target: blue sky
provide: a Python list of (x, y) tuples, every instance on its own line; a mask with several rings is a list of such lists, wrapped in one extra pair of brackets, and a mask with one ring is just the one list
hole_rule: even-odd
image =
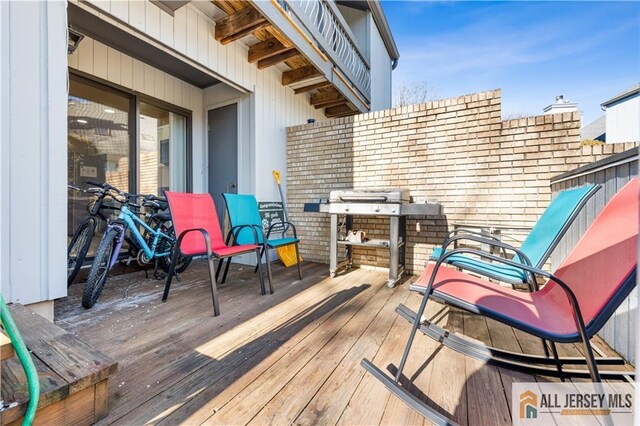
[(393, 74), (394, 91), (402, 84), (424, 83), (430, 90), (429, 98), (450, 97), (497, 88), (502, 88), (503, 117), (523, 114), (536, 116), (560, 94), (578, 105), (583, 114), (583, 126), (603, 114), (599, 105), (640, 80), (640, 2), (551, 2), (393, 1), (385, 0), (383, 6), (400, 52), (400, 62)]

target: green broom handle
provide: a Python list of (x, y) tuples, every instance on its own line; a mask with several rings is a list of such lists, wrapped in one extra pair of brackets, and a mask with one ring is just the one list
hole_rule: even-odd
[(10, 314), (1, 292), (0, 294), (0, 318), (27, 376), (29, 391), (29, 401), (22, 425), (30, 426), (33, 422), (35, 416), (39, 398), (39, 381), (37, 372), (30, 354), (13, 319)]

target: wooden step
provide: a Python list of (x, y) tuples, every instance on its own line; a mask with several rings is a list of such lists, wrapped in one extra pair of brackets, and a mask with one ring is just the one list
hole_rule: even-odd
[(0, 361), (11, 358), (15, 356), (15, 352), (12, 344), (10, 339), (4, 332), (0, 330)]
[[(93, 424), (107, 415), (108, 379), (117, 372), (117, 363), (113, 360), (49, 321), (20, 304), (11, 304), (9, 309), (32, 356), (40, 380), (40, 398), (34, 423), (63, 424)], [(29, 400), (29, 395), (26, 375), (17, 357), (2, 361), (1, 370), (1, 395), (5, 408), (0, 414), (0, 424), (20, 424)]]

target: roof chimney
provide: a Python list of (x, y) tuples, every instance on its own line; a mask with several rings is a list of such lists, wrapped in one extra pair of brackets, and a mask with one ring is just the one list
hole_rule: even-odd
[(544, 115), (553, 114), (577, 111), (577, 103), (573, 103), (568, 100), (564, 99), (564, 95), (557, 95), (556, 98), (556, 103), (550, 105), (544, 108)]

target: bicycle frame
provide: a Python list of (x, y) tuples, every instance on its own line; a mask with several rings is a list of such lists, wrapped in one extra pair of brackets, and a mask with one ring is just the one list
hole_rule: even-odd
[[(125, 232), (127, 227), (135, 241), (144, 252), (146, 256), (150, 259), (167, 256), (171, 255), (171, 250), (160, 253), (156, 253), (157, 245), (162, 237), (172, 242), (175, 242), (174, 238), (160, 231), (159, 229), (155, 230), (152, 228), (131, 211), (126, 205), (122, 205), (118, 218), (118, 222), (111, 223), (106, 227), (110, 229), (114, 228), (119, 230), (119, 238), (111, 260), (109, 268), (113, 266), (117, 260), (119, 255), (120, 249), (125, 238)], [(153, 240), (150, 248), (138, 228), (138, 225), (142, 226), (149, 235), (153, 235)]]

